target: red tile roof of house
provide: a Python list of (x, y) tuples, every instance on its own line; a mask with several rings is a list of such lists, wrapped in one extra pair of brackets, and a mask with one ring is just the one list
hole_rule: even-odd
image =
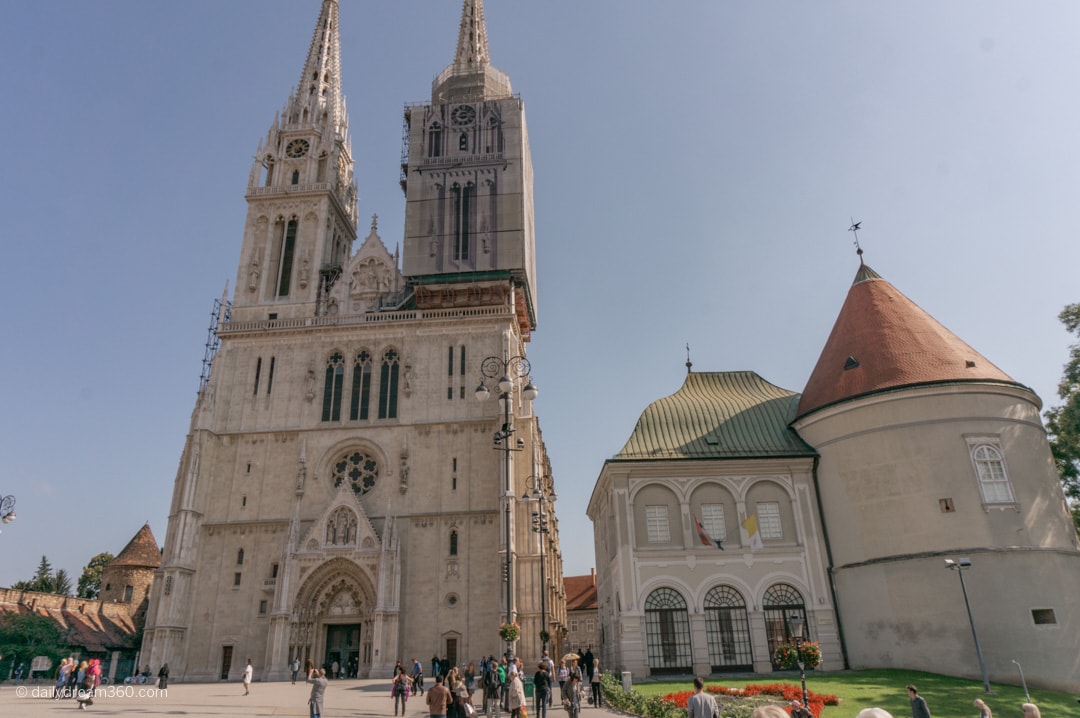
[(798, 406), (797, 415), (802, 416), (828, 405), (872, 393), (928, 383), (986, 381), (1016, 384), (1014, 380), (950, 331), (866, 265), (861, 265), (816, 366), (808, 381)]
[(596, 609), (598, 605), (595, 572), (589, 575), (564, 577), (564, 584), (566, 595), (566, 611)]

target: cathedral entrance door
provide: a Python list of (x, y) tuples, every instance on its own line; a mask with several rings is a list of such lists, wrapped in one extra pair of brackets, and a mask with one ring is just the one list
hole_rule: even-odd
[[(361, 625), (357, 624), (331, 624), (326, 626), (325, 649), (325, 665), (328, 677), (339, 678), (348, 675), (348, 665), (358, 654)], [(336, 664), (337, 673), (331, 676)]]

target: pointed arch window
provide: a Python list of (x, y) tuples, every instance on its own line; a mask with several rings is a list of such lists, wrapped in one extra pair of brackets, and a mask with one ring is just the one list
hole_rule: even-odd
[(428, 157), (434, 158), (441, 156), (442, 150), (442, 137), (443, 131), (440, 123), (434, 122), (429, 126), (428, 133)]
[(399, 371), (399, 358), (396, 350), (388, 349), (383, 357), (380, 376), (380, 389), (378, 419), (396, 418), (397, 412), (398, 379)]
[(350, 420), (367, 420), (369, 416), (369, 409), (371, 389), (372, 357), (368, 351), (361, 351), (356, 357), (353, 368), (350, 409)]
[(714, 672), (733, 671), (753, 671), (753, 661), (748, 616), (744, 599), (738, 591), (729, 586), (716, 586), (709, 590), (704, 599), (706, 630), (710, 663)]
[(278, 297), (288, 296), (290, 290), (292, 266), (294, 257), (298, 223), (297, 219), (293, 216), (286, 225), (280, 260), (280, 271), (278, 279)]
[(449, 539), (449, 556), (458, 556), (458, 533), (456, 529), (450, 530)]
[(654, 590), (647, 598), (645, 604), (646, 637), (647, 643), (647, 659), (651, 673), (691, 673), (692, 667), (690, 629), (686, 602), (682, 595), (673, 589), (665, 587)]
[(463, 187), (457, 184), (452, 185), (452, 191), (454, 199), (454, 234), (453, 259), (457, 261), (469, 260), (470, 255), (470, 243), (472, 207), (475, 203), (475, 185), (470, 182)]
[(291, 185), (298, 185), (299, 183), (300, 174), (298, 170), (294, 170), (291, 176)]
[(335, 352), (328, 359), (325, 374), (322, 421), (339, 421), (341, 413), (341, 404), (344, 373), (344, 358), (340, 352)]
[(468, 137), (466, 132), (461, 132), (459, 135), (459, 142), (458, 149), (461, 151), (468, 151)]
[(242, 548), (238, 550), (237, 557), (236, 561), (237, 565), (242, 565), (244, 562), (244, 551)]

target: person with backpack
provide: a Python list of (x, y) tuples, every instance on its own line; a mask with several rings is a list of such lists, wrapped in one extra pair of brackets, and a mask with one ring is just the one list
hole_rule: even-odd
[(488, 718), (500, 718), (501, 714), (500, 691), (501, 684), (497, 662), (493, 659), (488, 662), (487, 669), (483, 675), (483, 708), (484, 712)]

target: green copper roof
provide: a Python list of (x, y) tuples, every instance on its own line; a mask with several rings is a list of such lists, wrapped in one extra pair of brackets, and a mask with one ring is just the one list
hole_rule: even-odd
[(690, 372), (678, 392), (653, 402), (642, 414), (630, 438), (613, 460), (743, 458), (787, 456), (814, 456), (814, 450), (804, 443), (788, 425), (795, 416), (799, 395), (771, 384), (752, 371), (736, 372)]

